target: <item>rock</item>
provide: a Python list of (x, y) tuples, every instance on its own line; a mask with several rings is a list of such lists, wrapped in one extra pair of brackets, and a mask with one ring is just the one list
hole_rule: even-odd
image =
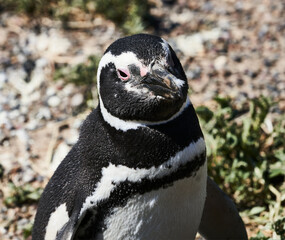
[(13, 120), (14, 119), (15, 119), (19, 118), (21, 114), (19, 110), (17, 109), (15, 109), (9, 112), (9, 118)]
[(36, 116), (37, 119), (42, 120), (40, 119), (50, 120), (52, 116), (51, 113), (50, 109), (47, 107), (41, 107), (38, 112)]
[(35, 68), (35, 64), (36, 65), (34, 60), (32, 59), (28, 59), (28, 60), (24, 62), (23, 67), (27, 74), (30, 75), (34, 68)]
[(22, 177), (22, 181), (25, 183), (28, 183), (34, 180), (35, 178), (35, 172), (28, 166), (29, 167), (25, 167), (23, 171)]
[(8, 130), (11, 130), (13, 126), (11, 122), (10, 121), (9, 116), (9, 112), (7, 111), (0, 111), (0, 128), (3, 127), (4, 127)]
[(4, 85), (7, 81), (7, 76), (5, 72), (0, 72), (0, 91), (4, 86)]
[(75, 120), (72, 125), (72, 129), (73, 128), (78, 130), (82, 124), (83, 120), (84, 119), (75, 119)]
[(48, 65), (48, 60), (45, 58), (40, 58), (36, 60), (36, 68), (43, 68)]
[(49, 29), (51, 30), (47, 33), (49, 34), (45, 33), (40, 34), (37, 38), (35, 47), (36, 49), (37, 50), (41, 52), (45, 52), (49, 55), (58, 55), (66, 53), (69, 48), (70, 48), (71, 44), (69, 40), (61, 35), (56, 29)]
[(36, 68), (33, 72), (31, 76), (31, 81), (29, 85), (28, 84), (27, 94), (31, 93), (32, 92), (36, 89), (38, 89), (45, 80), (45, 76), (44, 72), (40, 69)]
[(24, 81), (28, 75), (26, 71), (25, 72), (23, 68), (18, 69), (11, 69), (11, 67), (8, 71), (8, 80), (16, 90), (17, 90), (23, 95), (24, 95), (28, 96), (38, 88), (39, 88), (45, 79), (44, 73), (42, 70), (38, 70), (36, 69), (32, 72), (31, 79), (28, 83)]
[(185, 9), (180, 13), (170, 15), (170, 19), (172, 22), (176, 22), (180, 24), (184, 24), (190, 21), (194, 18), (194, 16), (193, 12), (192, 12), (188, 10)]
[(227, 18), (220, 18), (218, 22), (219, 29), (220, 28), (224, 30), (229, 30), (231, 28), (231, 24)]
[(67, 83), (66, 87), (65, 85), (61, 92), (66, 96), (70, 96), (75, 90), (76, 88), (74, 84), (69, 83), (68, 85)]
[(24, 145), (26, 149), (29, 149), (29, 141), (30, 139), (28, 134), (26, 130), (24, 129), (20, 129), (16, 130), (14, 134), (15, 134), (21, 143), (22, 144)]
[(46, 91), (46, 95), (49, 97), (55, 95), (56, 93), (56, 89), (53, 87), (48, 87)]
[(75, 94), (71, 99), (71, 106), (74, 107), (80, 106), (83, 102), (84, 100), (83, 94), (79, 93)]
[(19, 92), (21, 93), (26, 89), (27, 85), (27, 83), (23, 80), (27, 77), (27, 73), (22, 68), (18, 69), (12, 68), (8, 68), (7, 71), (8, 78), (8, 82)]
[(203, 70), (199, 67), (195, 67), (194, 69), (189, 69), (191, 70), (186, 71), (187, 78), (190, 79), (196, 79), (200, 78), (202, 71)]
[(204, 52), (203, 40), (200, 34), (193, 34), (195, 35), (188, 36), (182, 35), (177, 37), (175, 40), (177, 48), (182, 51), (185, 55), (190, 56), (195, 56), (200, 54)]
[(27, 106), (27, 107), (31, 105), (32, 103), (40, 100), (42, 96), (41, 95), (40, 91), (36, 91), (30, 94), (23, 94), (21, 99), (21, 103), (23, 106)]
[(35, 130), (40, 127), (39, 120), (37, 119), (32, 119), (26, 124), (25, 128), (28, 130)]
[(70, 146), (73, 146), (77, 141), (79, 137), (79, 134), (77, 130), (75, 129), (71, 129), (73, 128), (69, 129), (65, 132), (67, 132), (64, 137), (65, 138), (65, 142)]
[(4, 174), (6, 174), (10, 172), (14, 167), (14, 164), (15, 158), (14, 154), (10, 152), (6, 152), (6, 153), (1, 154), (1, 164), (4, 168)]
[(227, 57), (225, 56), (221, 56), (217, 57), (214, 61), (214, 68), (218, 71), (224, 70), (225, 67), (227, 62)]
[(6, 30), (5, 29), (1, 27), (0, 30), (0, 46), (4, 45), (7, 39), (7, 35), (8, 35)]
[(55, 107), (59, 106), (59, 105), (61, 102), (60, 98), (58, 96), (54, 95), (55, 96), (51, 96), (48, 100), (47, 102), (50, 107)]
[(206, 41), (214, 41), (218, 39), (221, 33), (221, 29), (216, 28), (209, 31), (202, 31), (202, 32), (191, 35), (181, 35), (175, 38), (169, 40), (173, 41), (177, 48), (181, 50), (185, 55), (193, 57), (204, 53), (204, 47), (203, 43)]

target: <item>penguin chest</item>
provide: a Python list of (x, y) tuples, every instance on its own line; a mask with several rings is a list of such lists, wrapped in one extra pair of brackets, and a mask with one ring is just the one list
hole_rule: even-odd
[(118, 207), (114, 208), (111, 215), (105, 219), (106, 229), (103, 234), (103, 239), (153, 239), (161, 240), (166, 239), (170, 240), (173, 239), (181, 240), (186, 239), (194, 239), (200, 223), (206, 196), (207, 166), (206, 161), (193, 176), (176, 181), (170, 186), (146, 193), (142, 195), (136, 195), (128, 200), (124, 207)]

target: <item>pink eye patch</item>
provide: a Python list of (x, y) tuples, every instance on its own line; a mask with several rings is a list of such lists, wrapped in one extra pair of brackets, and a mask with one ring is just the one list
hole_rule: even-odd
[(127, 69), (119, 69), (117, 70), (118, 76), (119, 78), (124, 81), (128, 80), (130, 76), (129, 70)]

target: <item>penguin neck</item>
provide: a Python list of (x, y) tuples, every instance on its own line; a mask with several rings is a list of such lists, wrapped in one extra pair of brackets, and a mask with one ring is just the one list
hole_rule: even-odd
[(180, 150), (188, 146), (192, 142), (194, 142), (201, 138), (203, 138), (203, 134), (201, 130), (197, 116), (195, 112), (194, 108), (189, 99), (187, 99), (179, 111), (170, 119), (166, 121), (154, 123), (144, 123), (133, 121), (128, 121), (117, 118), (108, 113), (101, 101), (98, 108), (105, 123), (113, 129), (122, 133), (121, 135), (123, 136), (127, 135), (131, 137), (135, 130), (135, 137), (149, 135), (149, 130), (151, 130), (153, 135), (155, 133), (158, 138), (163, 139), (172, 143), (177, 146)]
[(178, 112), (171, 117), (171, 118), (164, 121), (154, 122), (148, 122), (136, 121), (124, 120), (114, 116), (110, 113), (108, 111), (105, 107), (102, 101), (101, 97), (99, 97), (99, 108), (103, 118), (109, 125), (115, 128), (124, 132), (129, 131), (127, 130), (132, 130), (136, 129), (140, 127), (146, 127), (157, 126), (172, 122), (172, 121), (176, 119), (183, 113), (185, 109), (192, 105), (188, 97)]
[(171, 139), (171, 141), (175, 143), (179, 146), (183, 148), (187, 146), (192, 142), (196, 142), (198, 139), (203, 138), (203, 134), (201, 130), (197, 116), (193, 106), (190, 102), (186, 105), (178, 116), (169, 121), (158, 124), (147, 125), (148, 128), (155, 130), (166, 136)]

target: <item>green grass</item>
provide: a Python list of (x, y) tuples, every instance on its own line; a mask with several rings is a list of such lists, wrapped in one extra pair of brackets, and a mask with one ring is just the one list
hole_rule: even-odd
[(40, 188), (35, 188), (31, 185), (30, 184), (26, 184), (21, 186), (17, 186), (13, 183), (11, 182), (8, 184), (9, 188), (9, 195), (4, 199), (4, 203), (7, 207), (11, 207), (20, 206), (24, 204), (29, 204), (33, 203), (38, 202), (39, 199), (44, 189)]
[(76, 8), (80, 10), (85, 14), (89, 14), (92, 18), (99, 14), (112, 21), (126, 34), (133, 34), (142, 32), (147, 25), (149, 25), (150, 15), (149, 11), (150, 7), (148, 1), (130, 0), (61, 0), (57, 1), (53, 0), (0, 0), (0, 13), (6, 11), (21, 13), (25, 14), (35, 19), (39, 19), (44, 16), (54, 19), (58, 19), (62, 21), (62, 25), (65, 29), (69, 27), (68, 22), (76, 18), (72, 10)]
[[(283, 115), (273, 123), (274, 128), (270, 130), (269, 112), (274, 103), (267, 98), (261, 97), (247, 101), (242, 104), (237, 105), (233, 99), (215, 97), (216, 108), (211, 110), (204, 106), (198, 107), (196, 110), (201, 122), (202, 128), (204, 132), (207, 145), (208, 165), (209, 173), (225, 192), (232, 197), (237, 204), (243, 215), (249, 217), (252, 221), (272, 230), (276, 236), (284, 240), (284, 224), (285, 220), (284, 215), (285, 186), (284, 181), (285, 171), (285, 119)], [(261, 231), (254, 239), (267, 239)]]
[(131, 0), (96, 0), (96, 11), (103, 14), (107, 18), (111, 20), (120, 26), (126, 34), (132, 34), (139, 33), (143, 31), (146, 23), (149, 16), (149, 12), (150, 6), (147, 1)]
[(71, 83), (75, 84), (77, 86), (82, 86), (83, 88), (84, 100), (84, 105), (80, 107), (79, 111), (83, 111), (87, 106), (91, 107), (95, 107), (93, 99), (97, 80), (96, 81), (97, 70), (100, 59), (100, 57), (93, 55), (91, 55), (86, 62), (73, 66), (65, 65), (57, 67), (56, 69), (53, 77), (55, 81), (59, 80), (63, 80), (66, 84)]
[(54, 74), (54, 78), (55, 80), (62, 79), (67, 83), (72, 83), (78, 86), (79, 86), (83, 85), (88, 87), (96, 85), (96, 78), (97, 70), (100, 59), (100, 57), (94, 55), (90, 55), (87, 61), (85, 62), (72, 67), (73, 66), (66, 65), (57, 67), (55, 72)]

